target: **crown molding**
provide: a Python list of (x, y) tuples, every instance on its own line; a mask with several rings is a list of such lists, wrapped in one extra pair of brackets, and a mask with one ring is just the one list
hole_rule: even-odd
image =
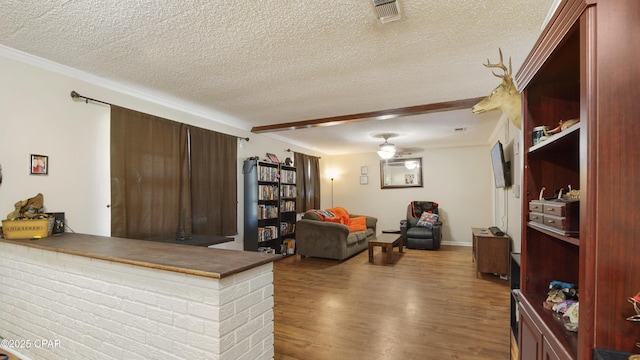
[[(249, 124), (241, 120), (219, 112), (214, 111), (209, 108), (152, 90), (140, 87), (131, 86), (86, 72), (43, 58), (0, 44), (0, 56), (19, 62), (81, 81), (144, 101), (189, 114), (241, 130), (247, 131), (251, 128)], [(105, 101), (112, 103), (114, 102), (106, 100)]]

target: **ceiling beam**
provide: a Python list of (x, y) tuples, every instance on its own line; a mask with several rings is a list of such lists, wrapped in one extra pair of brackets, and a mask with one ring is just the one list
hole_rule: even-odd
[(332, 126), (363, 121), (375, 118), (383, 119), (419, 115), (435, 112), (440, 112), (470, 108), (485, 97), (478, 97), (446, 102), (427, 104), (401, 108), (383, 110), (370, 112), (307, 120), (290, 122), (253, 127), (250, 132), (257, 133), (261, 133), (290, 130), (327, 126)]

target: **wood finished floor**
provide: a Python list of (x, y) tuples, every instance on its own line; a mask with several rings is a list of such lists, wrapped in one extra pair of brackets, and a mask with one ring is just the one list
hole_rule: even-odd
[(374, 263), (369, 263), (367, 250), (342, 263), (332, 260), (292, 256), (274, 263), (274, 314), (275, 360), (354, 359), (383, 360), (432, 359), (456, 359), (493, 360), (510, 358), (509, 302), (510, 294), (508, 282), (493, 275), (484, 274), (477, 279), (470, 247), (443, 246), (437, 251), (430, 251), (406, 249), (402, 255), (394, 249), (394, 264), (386, 264), (386, 254), (377, 246), (374, 252)]

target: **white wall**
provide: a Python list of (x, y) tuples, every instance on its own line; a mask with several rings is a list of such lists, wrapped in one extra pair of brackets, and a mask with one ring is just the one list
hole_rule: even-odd
[[(430, 149), (422, 153), (415, 153), (410, 157), (422, 157), (424, 187), (420, 188), (380, 189), (380, 159), (376, 153), (328, 157), (324, 165), (325, 169), (337, 173), (334, 182), (334, 206), (344, 206), (350, 212), (375, 216), (378, 218), (378, 231), (389, 229), (399, 229), (399, 221), (405, 218), (407, 206), (412, 200), (425, 200), (438, 202), (443, 226), (443, 242), (467, 245), (471, 244), (471, 227), (487, 227), (493, 225), (493, 181), (491, 173), (490, 145), (442, 148)], [(322, 207), (330, 207), (331, 203), (330, 181), (324, 173)], [(368, 166), (368, 185), (359, 185), (361, 166)]]
[[(68, 94), (75, 88), (88, 88), (81, 82), (0, 57), (0, 77), (2, 81), (0, 88), (0, 119), (2, 126), (0, 132), (0, 163), (3, 168), (3, 182), (0, 186), (0, 209), (2, 218), (12, 210), (16, 202), (42, 193), (47, 211), (66, 211), (70, 226), (76, 231), (104, 235), (110, 235), (110, 212), (106, 205), (110, 202), (109, 161), (109, 107), (101, 105), (89, 105), (75, 103)], [(30, 154), (40, 154), (49, 156), (49, 175), (43, 176), (29, 175)]]
[(522, 171), (521, 166), (523, 157), (522, 144), (522, 132), (513, 125), (503, 113), (495, 130), (490, 143), (492, 147), (496, 141), (501, 141), (504, 147), (505, 161), (511, 161), (511, 166), (512, 186), (507, 188), (494, 188), (494, 225), (497, 226), (511, 237), (512, 241), (512, 252), (519, 253), (521, 248), (521, 197)]
[[(373, 215), (379, 218), (378, 230), (398, 228), (410, 200), (431, 200), (439, 202), (445, 224), (443, 241), (450, 243), (470, 244), (470, 227), (485, 227), (495, 224), (510, 233), (519, 250), (520, 226), (520, 199), (513, 196), (513, 191), (494, 190), (488, 150), (495, 140), (481, 146), (437, 148), (412, 155), (423, 158), (424, 188), (396, 189), (379, 189), (380, 163), (376, 153), (336, 156), (330, 156), (281, 141), (270, 135), (252, 134), (248, 130), (225, 125), (229, 119), (175, 102), (164, 101), (150, 92), (137, 92), (99, 78), (28, 56), (15, 55), (0, 47), (0, 145), (0, 164), (3, 168), (4, 179), (0, 187), (0, 218), (14, 209), (12, 204), (40, 193), (44, 195), (46, 210), (51, 212), (64, 211), (69, 225), (76, 232), (106, 236), (110, 235), (109, 106), (75, 100), (69, 96), (71, 90), (127, 108), (233, 135), (250, 138), (250, 142), (238, 141), (238, 234), (235, 241), (217, 247), (242, 250), (243, 224), (242, 162), (253, 155), (263, 158), (267, 152), (274, 153), (282, 160), (293, 155), (286, 148), (321, 157), (322, 185), (322, 208), (331, 207), (331, 182), (327, 174), (328, 169), (337, 171), (333, 186), (334, 206), (343, 206), (352, 212)], [(49, 176), (29, 175), (29, 154), (49, 155)], [(521, 133), (511, 126), (499, 125), (494, 137), (513, 142)], [(360, 166), (368, 166), (369, 185), (359, 185)], [(516, 162), (514, 169), (520, 169)]]
[[(106, 236), (110, 236), (110, 151), (109, 132), (110, 106), (71, 99), (70, 92), (74, 90), (83, 95), (146, 113), (232, 135), (251, 138), (249, 142), (238, 141), (238, 234), (235, 241), (217, 247), (242, 250), (243, 228), (242, 161), (251, 156), (264, 157), (266, 152), (274, 153), (283, 160), (293, 154), (285, 152), (287, 148), (317, 156), (321, 154), (283, 142), (266, 135), (259, 135), (218, 122), (209, 114), (202, 113), (195, 107), (191, 108), (175, 103), (163, 102), (148, 93), (139, 93), (88, 74), (84, 74), (47, 61), (16, 53), (0, 47), (0, 145), (0, 163), (3, 173), (3, 181), (0, 187), (0, 218), (13, 211), (15, 202), (43, 193), (46, 212), (65, 212), (68, 225), (76, 232)], [(41, 176), (29, 174), (30, 154), (49, 155), (49, 175)]]

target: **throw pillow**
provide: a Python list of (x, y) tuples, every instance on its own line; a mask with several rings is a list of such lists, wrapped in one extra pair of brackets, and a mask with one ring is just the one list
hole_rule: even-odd
[(350, 232), (361, 231), (363, 231), (367, 229), (366, 224), (366, 217), (362, 216), (363, 217), (354, 217), (349, 219), (349, 228)]
[(333, 218), (335, 215), (331, 212), (327, 210), (322, 210), (312, 210), (314, 211), (319, 215), (321, 219), (325, 220), (325, 218)]
[(434, 223), (438, 221), (440, 215), (431, 213), (425, 212), (421, 215), (421, 216), (417, 223), (417, 226), (424, 227), (426, 227), (430, 229), (432, 228)]

